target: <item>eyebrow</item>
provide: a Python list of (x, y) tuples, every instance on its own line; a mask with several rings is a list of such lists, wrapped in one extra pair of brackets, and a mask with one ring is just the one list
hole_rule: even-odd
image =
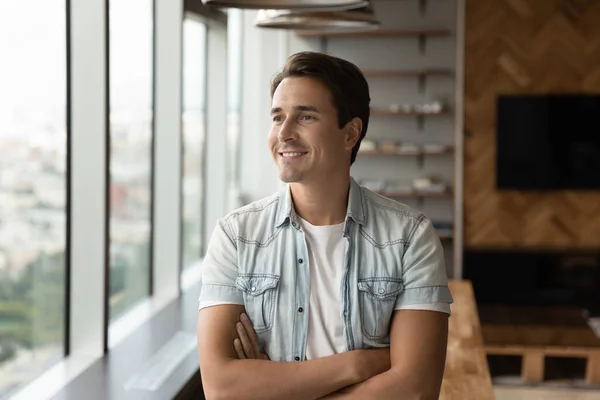
[[(319, 113), (319, 111), (316, 107), (307, 105), (298, 105), (293, 108), (297, 111), (307, 111)], [(271, 115), (282, 111), (282, 107), (275, 107), (271, 109)]]

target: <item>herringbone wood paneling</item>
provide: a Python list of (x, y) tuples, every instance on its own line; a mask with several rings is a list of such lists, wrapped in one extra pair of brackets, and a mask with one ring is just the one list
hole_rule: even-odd
[(586, 192), (564, 191), (551, 193), (499, 192), (495, 190), (495, 102), (497, 94), (520, 93), (600, 92), (600, 0), (467, 0), (465, 51), (465, 128), (468, 133), (465, 140), (465, 245), (472, 248), (480, 247), (571, 248), (600, 248), (600, 192)]

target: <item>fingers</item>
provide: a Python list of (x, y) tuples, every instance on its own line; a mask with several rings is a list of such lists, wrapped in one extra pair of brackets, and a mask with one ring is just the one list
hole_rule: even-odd
[(247, 315), (248, 314), (243, 313), (240, 318), (241, 322), (243, 325), (247, 333), (252, 347), (254, 351), (254, 354), (259, 355), (260, 353), (260, 349), (257, 335), (253, 327), (252, 323)]
[(252, 323), (247, 314), (244, 313), (240, 315), (240, 322), (236, 323), (236, 331), (239, 337), (234, 340), (234, 348), (239, 359), (268, 359), (267, 355), (260, 352), (258, 337), (253, 327)]
[(234, 348), (236, 352), (238, 359), (244, 359), (246, 358), (240, 339), (236, 338), (234, 341)]
[(236, 328), (241, 345), (246, 356), (248, 358), (252, 359), (257, 358), (245, 328), (241, 322), (236, 323)]

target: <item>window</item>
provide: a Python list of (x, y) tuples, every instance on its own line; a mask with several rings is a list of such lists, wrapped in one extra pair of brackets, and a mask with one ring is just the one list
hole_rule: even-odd
[(119, 316), (150, 294), (151, 255), (151, 208), (153, 92), (153, 0), (114, 0), (109, 2), (109, 42), (110, 64), (109, 68), (110, 116), (110, 313), (111, 320)]
[(65, 0), (33, 0), (26, 2), (1, 2), (0, 7), (0, 89), (0, 399), (7, 397), (19, 387), (63, 357), (65, 340), (66, 244), (67, 211), (66, 168), (67, 133), (66, 5)]
[(183, 195), (182, 233), (183, 268), (190, 267), (202, 257), (202, 246), (204, 181), (203, 177), (204, 163), (204, 143), (206, 127), (205, 121), (206, 65), (206, 25), (191, 19), (184, 19), (183, 26), (183, 117), (182, 123), (183, 161), (182, 187)]

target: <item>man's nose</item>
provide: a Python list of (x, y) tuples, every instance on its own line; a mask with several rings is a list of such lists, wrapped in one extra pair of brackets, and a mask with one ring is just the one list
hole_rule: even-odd
[(293, 140), (297, 139), (297, 134), (293, 123), (288, 119), (286, 119), (286, 120), (281, 126), (281, 128), (278, 135), (278, 138), (280, 142), (284, 142), (289, 140)]

